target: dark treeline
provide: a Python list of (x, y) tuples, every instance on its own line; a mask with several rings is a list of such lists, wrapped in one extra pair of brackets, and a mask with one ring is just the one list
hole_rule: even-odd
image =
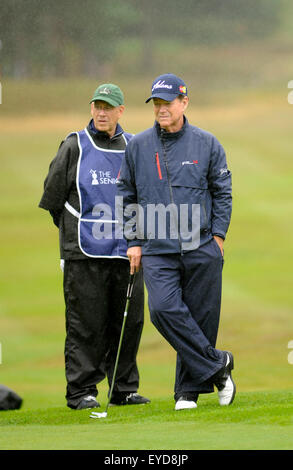
[(120, 52), (122, 45), (129, 55), (137, 53), (134, 72), (142, 73), (151, 70), (155, 52), (162, 47), (171, 47), (175, 43), (187, 48), (196, 45), (236, 44), (242, 41), (263, 39), (272, 34), (279, 25), (280, 4), (274, 0), (181, 0), (102, 0), (0, 0), (0, 44), (1, 74), (13, 77), (64, 77), (74, 74), (92, 76), (109, 63), (113, 63)]

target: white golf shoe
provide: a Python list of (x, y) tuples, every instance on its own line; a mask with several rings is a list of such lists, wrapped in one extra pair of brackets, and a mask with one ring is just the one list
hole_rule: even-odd
[(175, 408), (176, 411), (188, 409), (192, 409), (197, 408), (197, 405), (195, 401), (191, 400), (184, 396), (182, 396), (176, 401)]
[(231, 352), (226, 352), (226, 364), (223, 371), (221, 375), (215, 382), (215, 384), (218, 389), (218, 393), (219, 403), (221, 406), (225, 406), (229, 405), (233, 402), (236, 392), (236, 386), (232, 378), (232, 374), (231, 372), (234, 367), (234, 360), (233, 356)]

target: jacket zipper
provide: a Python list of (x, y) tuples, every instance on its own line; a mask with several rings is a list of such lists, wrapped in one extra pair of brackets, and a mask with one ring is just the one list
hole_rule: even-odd
[[(175, 205), (173, 194), (169, 170), (168, 163), (167, 155), (164, 143), (164, 138), (162, 134), (162, 129), (161, 132), (161, 139), (163, 150), (163, 158), (166, 170), (168, 184), (169, 188), (171, 203)], [(182, 240), (180, 235), (180, 231), (178, 229), (178, 243), (179, 241), (181, 255), (183, 255), (182, 244)]]

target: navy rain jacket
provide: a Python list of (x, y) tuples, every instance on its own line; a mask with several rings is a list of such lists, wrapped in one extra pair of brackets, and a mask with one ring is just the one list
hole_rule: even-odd
[[(180, 131), (175, 133), (165, 132), (156, 121), (154, 126), (134, 136), (127, 146), (121, 169), (120, 176), (117, 186), (119, 196), (123, 196), (124, 218), (124, 224), (131, 219), (131, 215), (125, 215), (125, 208), (130, 204), (139, 204), (145, 212), (148, 204), (162, 204), (166, 206), (173, 202), (179, 209), (180, 204), (200, 204), (200, 245), (207, 243), (215, 234), (225, 239), (230, 222), (232, 209), (231, 180), (231, 174), (227, 167), (225, 151), (217, 139), (210, 133), (190, 124), (184, 116), (184, 124)], [(142, 254), (147, 255), (174, 253), (182, 253), (182, 244), (179, 239), (172, 239), (166, 231), (167, 239), (149, 237), (147, 231), (141, 236), (128, 241), (128, 247), (142, 245)]]

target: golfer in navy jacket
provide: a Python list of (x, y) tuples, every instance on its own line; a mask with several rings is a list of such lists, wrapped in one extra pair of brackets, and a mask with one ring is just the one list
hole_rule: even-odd
[[(97, 88), (91, 101), (92, 120), (84, 130), (70, 134), (61, 144), (56, 157), (52, 162), (45, 183), (44, 192), (39, 206), (49, 211), (60, 231), (60, 253), (64, 268), (64, 294), (66, 306), (66, 327), (65, 360), (67, 387), (66, 397), (68, 407), (75, 409), (92, 408), (100, 406), (96, 399), (97, 393), (96, 385), (106, 377), (111, 385), (124, 312), (129, 274), (129, 261), (126, 254), (127, 244), (117, 229), (117, 221), (115, 217), (116, 184), (126, 146), (133, 135), (124, 132), (118, 122), (124, 110), (124, 97), (119, 87), (113, 84), (103, 84)], [(144, 319), (144, 290), (142, 272), (136, 277), (111, 401), (112, 405), (146, 403), (150, 401), (136, 393), (140, 382), (136, 360)]]
[[(158, 330), (177, 352), (175, 391), (175, 410), (197, 407), (198, 394), (213, 392), (216, 384), (220, 405), (230, 405), (234, 399), (236, 388), (231, 376), (234, 360), (231, 352), (216, 349), (221, 303), (223, 257), (223, 245), (230, 222), (232, 201), (231, 192), (231, 175), (228, 169), (224, 149), (212, 134), (189, 124), (184, 114), (188, 104), (187, 87), (183, 80), (172, 74), (165, 74), (156, 78), (152, 85), (152, 93), (146, 102), (153, 100), (155, 119), (155, 126), (134, 136), (127, 147), (118, 183), (118, 194), (123, 197), (124, 213), (124, 232), (128, 242), (128, 253), (132, 272), (138, 271), (142, 263), (148, 295), (151, 320)], [(136, 207), (137, 214), (134, 225), (133, 211)]]

